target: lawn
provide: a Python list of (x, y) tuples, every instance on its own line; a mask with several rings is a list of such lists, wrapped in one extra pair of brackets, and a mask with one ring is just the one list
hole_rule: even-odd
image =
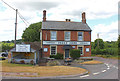
[(91, 55), (94, 56), (106, 58), (115, 59), (120, 59), (120, 56), (108, 55)]
[(86, 72), (87, 70), (80, 68), (76, 67), (64, 66), (34, 66), (30, 65), (16, 64), (12, 64), (7, 62), (7, 60), (3, 61), (2, 62), (2, 72), (20, 72), (18, 73), (22, 72), (21, 73), (25, 72), (30, 73), (38, 73), (38, 75), (34, 76), (30, 76), (32, 77), (36, 77), (51, 76), (58, 76), (69, 75), (80, 74)]
[(104, 64), (100, 61), (93, 60), (91, 61), (86, 61), (79, 64)]

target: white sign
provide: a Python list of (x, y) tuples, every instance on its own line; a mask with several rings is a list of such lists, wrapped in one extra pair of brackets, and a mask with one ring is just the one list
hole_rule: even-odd
[(90, 42), (86, 41), (87, 42), (83, 41), (79, 42), (81, 41), (43, 41), (43, 45), (90, 45)]
[(30, 52), (30, 45), (28, 44), (22, 45), (24, 44), (16, 44), (16, 52)]
[(48, 48), (44, 48), (44, 52), (47, 52), (48, 50)]
[(86, 48), (86, 52), (89, 52), (89, 48)]

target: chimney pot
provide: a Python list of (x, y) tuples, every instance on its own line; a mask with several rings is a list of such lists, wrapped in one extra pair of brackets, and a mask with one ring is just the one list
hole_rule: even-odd
[(46, 21), (46, 10), (43, 10), (43, 21)]
[(70, 22), (72, 20), (68, 19), (64, 19), (67, 21), (65, 22)]
[(82, 22), (85, 23), (86, 23), (85, 11), (84, 13), (83, 11), (82, 16)]

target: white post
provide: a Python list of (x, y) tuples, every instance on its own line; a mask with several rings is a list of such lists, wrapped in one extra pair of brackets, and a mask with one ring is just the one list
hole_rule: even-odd
[(35, 65), (36, 63), (36, 51), (34, 55)]

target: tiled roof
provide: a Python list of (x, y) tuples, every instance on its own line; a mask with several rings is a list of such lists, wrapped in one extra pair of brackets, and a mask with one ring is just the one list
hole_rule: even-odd
[(90, 27), (88, 25), (81, 22), (73, 22), (59, 21), (44, 21), (46, 22), (42, 22), (42, 29), (55, 30), (85, 30), (83, 31), (87, 30), (85, 31), (91, 31)]

